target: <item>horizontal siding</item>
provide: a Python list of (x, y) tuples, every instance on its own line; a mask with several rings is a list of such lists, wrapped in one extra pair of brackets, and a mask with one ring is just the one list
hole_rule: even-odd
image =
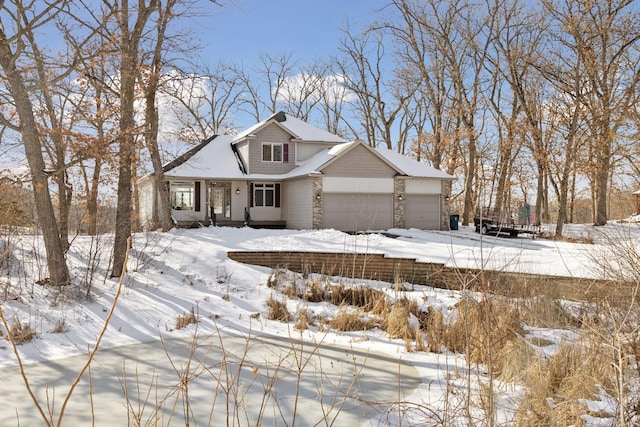
[(394, 187), (394, 182), (393, 178), (364, 178), (342, 177), (323, 177), (323, 192), (328, 193), (368, 193), (372, 194), (381, 193), (393, 193)]
[(322, 170), (325, 176), (353, 177), (372, 178), (391, 178), (396, 175), (396, 171), (365, 147), (359, 145), (338, 158)]
[[(249, 144), (250, 174), (283, 174), (292, 170), (295, 166), (295, 144), (290, 141), (291, 135), (289, 134), (276, 124), (273, 123), (262, 129), (256, 134), (257, 138), (251, 139)], [(289, 162), (262, 162), (262, 142), (289, 144), (288, 153)]]
[(335, 144), (320, 143), (304, 142), (296, 142), (297, 157), (294, 158), (298, 162), (302, 162), (308, 159), (319, 152), (327, 148), (334, 146)]

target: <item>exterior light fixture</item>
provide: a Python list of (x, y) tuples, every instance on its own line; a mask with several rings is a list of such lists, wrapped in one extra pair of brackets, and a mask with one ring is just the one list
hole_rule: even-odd
[(402, 201), (403, 199), (403, 195), (401, 194), (398, 195), (398, 200)]
[(239, 187), (237, 187), (235, 193), (236, 191), (237, 196), (238, 195), (240, 194), (240, 190)]

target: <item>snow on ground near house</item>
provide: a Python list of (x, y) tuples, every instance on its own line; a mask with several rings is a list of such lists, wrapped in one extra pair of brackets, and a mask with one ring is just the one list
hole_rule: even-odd
[[(481, 236), (468, 227), (449, 232), (389, 229), (394, 238), (374, 233), (354, 236), (333, 230), (263, 230), (208, 227), (190, 230), (174, 230), (168, 233), (141, 233), (134, 236), (124, 288), (101, 346), (113, 347), (168, 338), (184, 338), (193, 335), (193, 326), (176, 330), (176, 317), (193, 309), (199, 316), (198, 332), (254, 335), (301, 336), (290, 324), (266, 320), (266, 301), (274, 292), (265, 285), (272, 269), (240, 264), (228, 259), (226, 253), (231, 250), (279, 250), (383, 253), (389, 256), (406, 257), (460, 267), (477, 267), (544, 274), (583, 277), (599, 277), (592, 263), (594, 257), (609, 257), (608, 242), (626, 240), (636, 245), (640, 236), (639, 228), (634, 224), (612, 224), (605, 227), (569, 226), (565, 234), (592, 240), (594, 244), (561, 242), (528, 237), (508, 238)], [(5, 275), (1, 280), (4, 297), (1, 308), (10, 325), (18, 319), (35, 327), (37, 339), (18, 347), (25, 363), (56, 359), (86, 353), (88, 346), (94, 345), (112, 304), (119, 281), (108, 277), (108, 262), (112, 245), (111, 236), (75, 238), (68, 255), (74, 284), (66, 288), (54, 288), (37, 285), (35, 281), (45, 277), (45, 259), (39, 237), (25, 235), (8, 237), (4, 243), (14, 248)], [(422, 384), (409, 400), (444, 404), (446, 400), (446, 367), (463, 357), (447, 354), (406, 353), (404, 342), (389, 339), (379, 331), (348, 333), (319, 332), (314, 329), (301, 334), (304, 339), (341, 344), (384, 352), (414, 364), (422, 375)], [(418, 286), (414, 294), (422, 303), (439, 308), (448, 316), (460, 296), (455, 292)], [(16, 365), (16, 360), (8, 343), (0, 344), (0, 367)], [(313, 314), (331, 317), (337, 309), (327, 303), (307, 304)], [(513, 388), (506, 387), (501, 397), (502, 417), (508, 417)], [(287, 300), (289, 311), (294, 314), (303, 305), (302, 301)], [(376, 286), (394, 295), (389, 283), (367, 282), (371, 286)], [(83, 301), (77, 297), (87, 293), (91, 296)], [(60, 325), (64, 332), (53, 332)], [(551, 333), (545, 338), (561, 337)]]

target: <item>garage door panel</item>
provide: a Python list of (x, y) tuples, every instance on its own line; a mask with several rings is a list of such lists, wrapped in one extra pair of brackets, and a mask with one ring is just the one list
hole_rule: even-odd
[(337, 194), (325, 193), (323, 197), (323, 228), (332, 228), (345, 231), (352, 231), (372, 229), (372, 230), (387, 229), (391, 227), (393, 222), (393, 204), (392, 195), (388, 194)]
[(405, 224), (406, 228), (414, 228), (435, 230), (440, 229), (440, 195), (410, 195), (406, 196), (405, 211)]

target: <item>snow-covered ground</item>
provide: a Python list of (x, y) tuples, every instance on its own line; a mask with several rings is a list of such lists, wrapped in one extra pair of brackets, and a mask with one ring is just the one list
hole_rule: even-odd
[[(110, 348), (165, 339), (193, 337), (196, 325), (176, 330), (176, 318), (193, 310), (198, 318), (197, 333), (288, 337), (295, 336), (311, 342), (346, 345), (358, 349), (382, 352), (416, 366), (421, 377), (421, 384), (407, 400), (416, 404), (442, 407), (451, 404), (450, 385), (452, 371), (464, 367), (463, 356), (407, 351), (404, 341), (390, 339), (381, 331), (345, 332), (320, 331), (316, 326), (300, 333), (293, 330), (294, 323), (266, 320), (266, 301), (275, 291), (266, 285), (272, 269), (241, 264), (228, 259), (226, 253), (231, 250), (291, 250), (381, 253), (460, 267), (474, 267), (579, 277), (598, 277), (598, 271), (593, 268), (593, 258), (606, 256), (611, 240), (627, 239), (635, 245), (640, 234), (636, 224), (612, 224), (605, 227), (569, 226), (566, 234), (595, 243), (573, 243), (526, 237), (512, 238), (481, 236), (466, 226), (454, 232), (389, 229), (395, 238), (376, 233), (352, 235), (333, 230), (263, 230), (212, 227), (163, 233), (141, 233), (135, 235), (121, 294), (100, 348)], [(4, 260), (5, 272), (0, 282), (3, 291), (1, 309), (10, 325), (18, 321), (36, 328), (37, 338), (18, 347), (23, 363), (47, 361), (83, 354), (94, 345), (109, 313), (118, 288), (118, 280), (107, 277), (112, 236), (76, 237), (68, 254), (74, 285), (64, 288), (53, 288), (35, 284), (46, 276), (43, 246), (37, 236), (13, 235), (4, 240), (12, 256)], [(438, 308), (449, 317), (461, 295), (456, 292), (417, 286), (412, 294), (420, 303)], [(290, 298), (287, 303), (290, 312), (295, 313), (303, 307), (325, 319), (335, 315), (337, 308), (326, 303), (313, 304)], [(504, 384), (499, 396), (500, 420), (509, 421), (518, 387)], [(17, 362), (8, 341), (0, 343), (0, 367), (15, 366)], [(367, 282), (394, 295), (391, 284)], [(561, 339), (561, 332), (540, 331), (548, 339)], [(349, 282), (354, 280), (335, 278), (336, 281)]]

